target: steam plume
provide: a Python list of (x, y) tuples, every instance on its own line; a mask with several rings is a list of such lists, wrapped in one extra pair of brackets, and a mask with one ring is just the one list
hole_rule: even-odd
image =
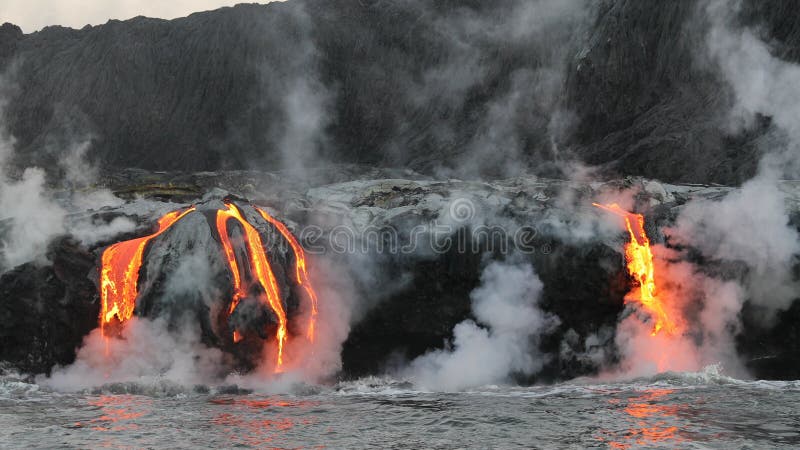
[(552, 330), (559, 322), (558, 318), (542, 311), (537, 304), (543, 286), (530, 265), (499, 262), (491, 262), (484, 270), (481, 277), (481, 285), (471, 293), (472, 309), (477, 322), (467, 320), (456, 325), (453, 331), (454, 338), (450, 349), (432, 351), (411, 362), (407, 375), (421, 386), (430, 389), (457, 390), (505, 381), (511, 373), (536, 374), (542, 367), (547, 358), (537, 349), (540, 336)]
[[(702, 12), (710, 25), (703, 54), (697, 54), (698, 60), (715, 62), (732, 95), (731, 107), (726, 113), (724, 127), (733, 134), (753, 127), (757, 115), (770, 117), (773, 125), (759, 143), (763, 156), (756, 176), (720, 200), (696, 199), (682, 208), (674, 226), (666, 231), (670, 244), (697, 250), (705, 262), (700, 266), (684, 251), (671, 251), (659, 246), (659, 270), (664, 280), (681, 280), (665, 286), (692, 323), (692, 332), (669, 342), (648, 339), (646, 330), (635, 315), (627, 316), (618, 329), (617, 342), (626, 358), (625, 368), (637, 376), (665, 370), (696, 370), (705, 365), (722, 363), (730, 374), (739, 375), (744, 373), (737, 355), (734, 339), (741, 327), (739, 315), (746, 301), (754, 305), (763, 326), (770, 326), (779, 311), (787, 309), (797, 297), (798, 283), (793, 274), (800, 248), (800, 237), (787, 212), (787, 197), (780, 178), (797, 175), (800, 134), (797, 105), (800, 98), (800, 66), (782, 60), (772, 55), (770, 48), (752, 29), (741, 26), (738, 19), (742, 3), (711, 0), (703, 4)], [(653, 354), (664, 355), (658, 362), (646, 356)]]

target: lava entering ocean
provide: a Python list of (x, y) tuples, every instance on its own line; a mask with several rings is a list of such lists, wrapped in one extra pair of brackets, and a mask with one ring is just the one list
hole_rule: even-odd
[[(278, 348), (277, 363), (279, 368), (283, 363), (283, 348), (287, 335), (287, 319), (273, 271), (263, 250), (263, 244), (257, 230), (244, 219), (237, 207), (231, 204), (226, 204), (227, 210), (218, 210), (216, 223), (228, 263), (234, 278), (234, 296), (229, 311), (229, 315), (233, 313), (240, 300), (250, 291), (243, 286), (240, 271), (229, 235), (227, 225), (229, 219), (235, 219), (243, 228), (245, 232), (245, 242), (248, 250), (251, 273), (255, 275), (266, 296), (266, 301), (278, 320), (277, 340)], [(241, 337), (235, 329), (234, 334), (234, 341), (240, 341)]]
[(276, 227), (281, 234), (290, 244), (293, 250), (295, 257), (295, 270), (297, 283), (304, 288), (311, 303), (311, 311), (308, 328), (306, 334), (309, 341), (313, 342), (315, 335), (315, 328), (316, 318), (318, 314), (318, 299), (315, 291), (308, 277), (305, 254), (303, 249), (297, 240), (283, 223), (275, 219), (262, 209), (255, 208), (264, 219), (271, 224)]
[[(284, 306), (279, 286), (264, 248), (264, 244), (258, 230), (246, 220), (241, 211), (235, 204), (225, 202), (225, 209), (216, 210), (215, 222), (224, 258), (232, 275), (233, 294), (226, 312), (229, 319), (243, 299), (253, 292), (253, 285), (257, 284), (260, 300), (278, 319), (276, 336), (277, 348), (276, 371), (281, 371), (284, 360), (283, 350), (289, 336), (287, 312)], [(185, 210), (168, 213), (158, 221), (158, 230), (150, 235), (112, 245), (105, 250), (102, 256), (101, 278), (100, 285), (101, 303), (100, 326), (105, 335), (105, 326), (114, 323), (123, 324), (133, 316), (137, 300), (140, 271), (147, 244), (190, 213), (196, 211), (195, 206)], [(253, 207), (263, 219), (277, 230), (289, 244), (294, 254), (295, 274), (297, 285), (302, 287), (310, 304), (309, 321), (305, 337), (312, 343), (314, 339), (318, 297), (309, 279), (305, 254), (299, 243), (284, 224), (274, 218), (262, 209)], [(242, 227), (246, 259), (244, 263), (237, 258), (228, 225), (232, 219)], [(240, 330), (232, 329), (232, 341), (238, 344), (243, 338)], [(246, 264), (247, 271), (242, 270)]]
[(626, 228), (630, 236), (630, 242), (625, 245), (625, 254), (627, 269), (638, 285), (638, 289), (626, 297), (626, 301), (634, 301), (640, 304), (644, 310), (650, 314), (655, 322), (651, 335), (655, 336), (662, 331), (671, 336), (679, 331), (677, 322), (671, 318), (667, 312), (667, 306), (664, 299), (659, 296), (655, 276), (653, 257), (649, 239), (644, 228), (644, 217), (640, 214), (632, 213), (624, 210), (617, 203), (607, 204), (592, 203), (597, 207), (614, 214), (624, 219)]
[(180, 211), (171, 212), (159, 219), (157, 232), (147, 236), (114, 244), (107, 248), (102, 255), (101, 278), (100, 292), (101, 296), (101, 303), (100, 326), (103, 328), (115, 319), (122, 324), (133, 316), (138, 294), (138, 279), (144, 253), (147, 243), (167, 230), (175, 223), (196, 208), (192, 207), (182, 212)]

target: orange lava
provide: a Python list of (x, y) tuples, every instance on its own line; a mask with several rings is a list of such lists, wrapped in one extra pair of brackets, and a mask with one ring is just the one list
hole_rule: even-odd
[[(283, 363), (283, 349), (287, 336), (287, 317), (281, 299), (277, 282), (266, 256), (259, 232), (249, 223), (245, 219), (237, 207), (231, 204), (226, 204), (226, 209), (217, 211), (216, 223), (227, 261), (232, 272), (234, 285), (234, 297), (228, 314), (233, 312), (238, 304), (247, 294), (249, 286), (244, 285), (235, 252), (229, 236), (227, 224), (230, 219), (236, 220), (243, 227), (245, 234), (245, 242), (249, 255), (249, 262), (251, 271), (266, 294), (266, 301), (268, 305), (278, 318), (278, 325), (277, 336), (278, 350), (276, 371), (279, 371)], [(235, 330), (234, 335), (234, 341), (242, 338)]]
[(603, 205), (594, 203), (592, 205), (614, 214), (624, 219), (626, 228), (630, 235), (630, 242), (625, 245), (625, 254), (628, 272), (637, 282), (639, 289), (633, 296), (652, 317), (655, 323), (651, 334), (654, 336), (662, 331), (670, 335), (679, 331), (675, 321), (670, 318), (665, 309), (665, 304), (663, 299), (659, 297), (655, 277), (653, 258), (649, 240), (644, 229), (644, 217), (640, 214), (631, 213), (623, 209), (616, 203)]
[(311, 302), (311, 310), (307, 332), (307, 338), (313, 342), (315, 337), (315, 326), (318, 313), (318, 298), (309, 280), (304, 250), (293, 235), (284, 224), (270, 216), (266, 211), (256, 207), (256, 209), (265, 220), (277, 228), (280, 233), (290, 244), (293, 250), (295, 257), (295, 270), (297, 283), (304, 288)]
[[(257, 283), (263, 292), (260, 298), (278, 318), (277, 341), (277, 359), (276, 372), (280, 372), (283, 361), (283, 349), (288, 337), (288, 322), (277, 281), (268, 260), (260, 234), (243, 216), (239, 208), (227, 202), (224, 209), (216, 212), (216, 224), (225, 258), (231, 271), (234, 291), (228, 311), (228, 317), (232, 314), (242, 299), (246, 298)], [(138, 281), (144, 253), (148, 243), (166, 231), (174, 224), (196, 208), (192, 207), (182, 211), (171, 212), (159, 219), (157, 232), (147, 236), (115, 244), (105, 250), (102, 257), (101, 278), (101, 302), (100, 325), (104, 333), (106, 325), (115, 321), (123, 323), (133, 316), (138, 294)], [(289, 243), (295, 255), (295, 274), (297, 282), (306, 291), (311, 303), (310, 320), (307, 333), (308, 339), (313, 341), (317, 314), (317, 296), (309, 280), (304, 251), (285, 225), (260, 209), (256, 208), (262, 217), (276, 228)], [(238, 260), (229, 232), (228, 224), (232, 220), (238, 222), (244, 231), (245, 261)], [(244, 337), (239, 330), (232, 330), (233, 343), (239, 343)]]
[(102, 256), (101, 281), (101, 304), (100, 325), (103, 330), (106, 325), (116, 318), (119, 322), (124, 322), (131, 318), (135, 309), (138, 292), (138, 279), (145, 248), (149, 242), (167, 230), (176, 222), (196, 209), (192, 207), (186, 210), (171, 212), (159, 219), (157, 232), (148, 236), (122, 242), (112, 245), (105, 250)]

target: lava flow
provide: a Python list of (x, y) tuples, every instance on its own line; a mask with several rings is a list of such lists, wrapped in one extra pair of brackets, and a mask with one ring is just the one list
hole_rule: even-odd
[[(259, 292), (260, 300), (277, 316), (277, 362), (276, 371), (280, 371), (283, 364), (283, 349), (288, 337), (288, 320), (277, 281), (264, 249), (264, 245), (259, 231), (247, 221), (238, 206), (226, 202), (225, 209), (217, 210), (215, 219), (224, 257), (232, 274), (233, 294), (227, 313), (228, 318), (244, 298), (254, 292), (253, 287)], [(159, 219), (157, 232), (147, 236), (115, 244), (106, 249), (102, 257), (101, 280), (101, 306), (100, 327), (105, 333), (105, 326), (114, 321), (123, 323), (133, 316), (138, 294), (139, 273), (147, 244), (196, 208), (192, 207), (186, 210), (172, 212)], [(303, 288), (311, 304), (309, 320), (306, 336), (310, 341), (314, 340), (316, 318), (318, 311), (318, 298), (309, 280), (304, 250), (285, 225), (261, 209), (255, 208), (264, 220), (276, 228), (291, 247), (295, 257), (295, 276), (297, 285)], [(246, 262), (238, 259), (229, 231), (229, 223), (232, 219), (242, 227)], [(233, 343), (241, 341), (243, 337), (239, 330), (233, 330)]]
[(102, 329), (114, 319), (122, 323), (131, 318), (134, 312), (138, 290), (138, 278), (144, 252), (147, 243), (167, 230), (176, 222), (196, 208), (192, 207), (184, 211), (170, 212), (158, 220), (158, 231), (151, 235), (115, 244), (107, 248), (102, 255), (101, 284), (101, 304), (100, 325)]
[(311, 302), (311, 313), (309, 319), (309, 324), (307, 330), (307, 338), (312, 342), (314, 341), (316, 317), (318, 313), (318, 309), (317, 305), (318, 301), (317, 296), (309, 280), (306, 265), (305, 254), (303, 248), (284, 224), (270, 216), (268, 213), (261, 209), (255, 208), (265, 220), (277, 228), (280, 233), (290, 244), (293, 250), (295, 257), (295, 270), (297, 283), (304, 288)]
[[(251, 273), (255, 275), (266, 296), (267, 304), (277, 316), (278, 320), (277, 340), (278, 344), (278, 355), (277, 364), (279, 368), (283, 363), (283, 348), (287, 335), (287, 317), (281, 301), (278, 285), (263, 248), (263, 244), (259, 232), (249, 223), (245, 220), (241, 213), (235, 205), (226, 204), (227, 210), (218, 210), (216, 222), (217, 227), (229, 266), (233, 275), (234, 287), (234, 296), (229, 311), (229, 315), (233, 313), (240, 300), (247, 295), (248, 289), (243, 284), (235, 254), (228, 232), (227, 224), (229, 219), (235, 219), (243, 228), (245, 232), (245, 240), (249, 254)], [(234, 331), (234, 341), (240, 340), (241, 336), (238, 331)]]
[(626, 228), (630, 235), (630, 242), (625, 245), (625, 254), (628, 272), (636, 281), (639, 288), (638, 295), (633, 294), (635, 300), (639, 302), (642, 306), (653, 318), (655, 322), (652, 333), (653, 337), (662, 330), (668, 334), (674, 334), (677, 330), (677, 325), (667, 314), (664, 301), (659, 297), (654, 274), (655, 273), (652, 253), (649, 240), (644, 229), (644, 217), (640, 214), (631, 213), (623, 209), (616, 203), (603, 205), (594, 203), (592, 204), (597, 207), (621, 217), (625, 220)]

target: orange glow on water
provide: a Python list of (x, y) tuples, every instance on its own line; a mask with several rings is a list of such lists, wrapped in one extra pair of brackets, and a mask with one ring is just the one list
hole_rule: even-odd
[(86, 427), (95, 431), (110, 432), (130, 431), (140, 429), (140, 425), (137, 422), (151, 413), (152, 409), (152, 400), (130, 395), (103, 395), (99, 397), (91, 400), (87, 403), (99, 410), (100, 416), (82, 423), (80, 422), (74, 424), (74, 428), (82, 428)]
[(215, 414), (210, 420), (211, 425), (225, 434), (232, 445), (259, 448), (276, 448), (276, 445), (282, 448), (302, 448), (289, 441), (292, 429), (312, 427), (318, 421), (313, 414), (313, 409), (318, 406), (319, 402), (289, 400), (280, 398), (252, 398), (235, 397), (209, 399), (210, 411)]
[[(670, 397), (676, 391), (669, 389), (650, 388), (637, 397), (627, 399), (627, 404), (623, 410), (623, 422), (627, 422), (631, 426), (618, 431), (602, 430), (598, 440), (604, 442), (611, 448), (618, 449), (664, 447), (673, 447), (678, 443), (684, 441), (680, 434), (680, 413), (688, 407), (682, 404), (668, 404)], [(619, 404), (619, 398), (608, 401), (613, 405)]]

